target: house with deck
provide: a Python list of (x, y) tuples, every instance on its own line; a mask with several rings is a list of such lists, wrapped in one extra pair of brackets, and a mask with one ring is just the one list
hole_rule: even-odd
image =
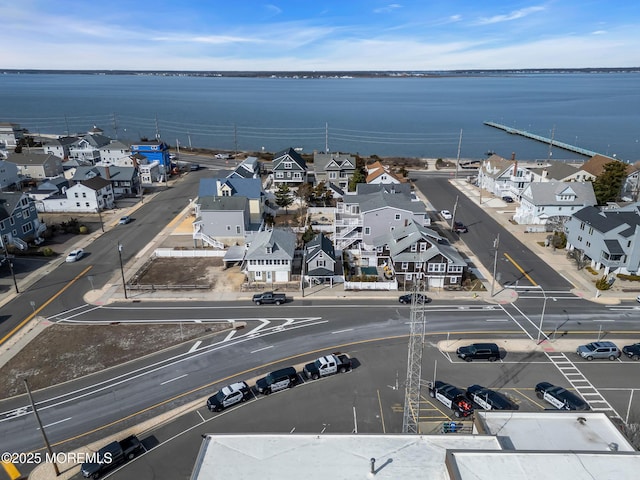
[(272, 163), (273, 180), (275, 185), (283, 184), (284, 183), (293, 185), (302, 183), (307, 181), (307, 172), (308, 168), (305, 161), (299, 153), (292, 148), (281, 151), (275, 154)]
[(296, 244), (296, 234), (290, 231), (275, 229), (257, 232), (251, 240), (244, 257), (243, 269), (250, 283), (263, 282), (267, 284), (284, 283), (292, 281), (292, 270)]
[(305, 245), (304, 258), (304, 271), (303, 273), (305, 281), (312, 285), (327, 283), (331, 285), (338, 282), (344, 282), (344, 276), (342, 260), (340, 251), (336, 251), (330, 239), (322, 233), (318, 233), (314, 238)]
[(26, 250), (30, 242), (38, 244), (44, 240), (41, 237), (46, 230), (46, 225), (39, 218), (35, 203), (27, 194), (19, 192), (0, 192), (0, 249), (4, 250), (5, 248), (12, 247), (22, 250)]
[(320, 153), (316, 152), (313, 159), (315, 178), (315, 186), (322, 182), (327, 185), (332, 184), (343, 190), (347, 188), (350, 179), (356, 168), (356, 158), (352, 155), (337, 153)]

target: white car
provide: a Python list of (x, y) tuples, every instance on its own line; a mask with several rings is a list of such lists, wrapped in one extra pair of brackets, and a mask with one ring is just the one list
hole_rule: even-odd
[(76, 249), (72, 251), (71, 251), (66, 258), (66, 262), (70, 263), (78, 260), (83, 257), (84, 253), (83, 249)]
[(217, 159), (232, 159), (234, 158), (232, 154), (227, 154), (219, 153), (215, 155), (216, 160)]
[(442, 217), (446, 220), (448, 220), (452, 219), (452, 214), (447, 210), (442, 210), (440, 213)]

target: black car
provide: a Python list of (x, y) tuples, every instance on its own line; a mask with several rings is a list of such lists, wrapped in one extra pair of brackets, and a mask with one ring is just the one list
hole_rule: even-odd
[(640, 343), (636, 343), (634, 344), (625, 346), (622, 348), (622, 352), (628, 356), (630, 358), (635, 361), (636, 361), (640, 360)]
[(256, 390), (260, 393), (266, 395), (282, 390), (286, 388), (291, 388), (297, 384), (299, 380), (297, 373), (294, 367), (287, 367), (275, 371), (268, 374), (264, 377), (256, 381)]
[(412, 302), (412, 297), (415, 295), (417, 304), (423, 304), (430, 303), (432, 299), (422, 294), (416, 294), (411, 293), (409, 294), (403, 295), (399, 297), (399, 303), (404, 304), (411, 304)]
[(460, 234), (461, 233), (466, 233), (468, 232), (468, 228), (461, 222), (457, 221), (455, 221), (453, 227), (453, 231)]
[(470, 362), (475, 359), (494, 361), (499, 360), (501, 356), (500, 350), (496, 343), (477, 343), (459, 347), (456, 351), (458, 357), (468, 362)]
[(208, 409), (212, 412), (219, 412), (225, 408), (247, 400), (250, 396), (250, 389), (246, 382), (239, 382), (226, 386), (208, 399), (207, 404)]
[(546, 401), (552, 405), (557, 409), (562, 410), (590, 410), (589, 406), (582, 398), (560, 386), (555, 386), (547, 382), (542, 382), (536, 385), (535, 390), (537, 397)]
[(510, 196), (502, 196), (502, 200), (506, 202), (507, 203), (513, 203), (514, 201), (514, 199)]
[(479, 385), (472, 385), (467, 388), (466, 395), (474, 404), (485, 410), (518, 410), (519, 406), (502, 394), (493, 390), (489, 389)]
[(464, 391), (452, 385), (440, 381), (436, 381), (429, 384), (429, 395), (433, 398), (435, 398), (453, 411), (454, 416), (459, 417), (467, 417), (473, 413), (473, 405), (467, 398)]

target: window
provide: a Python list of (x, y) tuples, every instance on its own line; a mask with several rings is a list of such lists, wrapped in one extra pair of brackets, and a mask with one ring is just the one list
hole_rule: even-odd
[(427, 243), (425, 242), (421, 242), (420, 245), (420, 252), (425, 252), (427, 248)]
[(448, 272), (451, 273), (461, 273), (463, 270), (463, 266), (449, 265)]
[(229, 225), (227, 225), (226, 228), (227, 231), (231, 231), (231, 226)]
[(423, 266), (423, 263), (421, 262), (417, 262), (415, 265), (415, 270), (417, 271), (422, 270)]
[(403, 270), (407, 270), (408, 268), (408, 262), (403, 262), (401, 265), (401, 269)]
[(588, 231), (588, 234), (591, 235), (592, 235), (594, 230), (593, 229), (591, 226)]
[(459, 283), (459, 277), (452, 276), (451, 278), (450, 276), (450, 282), (451, 284), (455, 284)]
[(371, 231), (370, 227), (365, 227), (364, 230), (364, 234), (366, 235), (370, 235)]
[(395, 220), (401, 220), (401, 214), (395, 214)]
[(325, 267), (326, 265), (326, 261), (324, 260), (319, 260), (316, 262), (316, 266), (319, 267)]
[(9, 220), (11, 226), (15, 225), (15, 219), (12, 217), (10, 217)]
[(273, 250), (271, 246), (267, 246), (266, 249), (266, 253), (268, 254), (272, 254), (272, 250)]
[(384, 246), (383, 248), (383, 246), (379, 246), (379, 248), (378, 246), (376, 250), (377, 252), (378, 253), (382, 253), (383, 251)]
[(291, 169), (292, 167), (292, 162), (284, 162), (284, 168), (287, 169)]
[(77, 192), (74, 193), (75, 198), (78, 198), (79, 196)]
[(86, 198), (86, 192), (83, 192), (82, 195), (83, 198)]
[(428, 266), (427, 271), (430, 273), (444, 273), (446, 270), (446, 264), (436, 263), (429, 263)]
[(336, 179), (337, 177), (337, 172), (332, 172), (334, 171), (330, 172), (329, 173), (329, 179)]
[(582, 242), (582, 238), (583, 237), (579, 236), (577, 238), (579, 242)]
[(90, 207), (90, 203), (89, 202), (85, 202), (85, 207)]
[(231, 192), (229, 190), (225, 189), (226, 190), (222, 190), (222, 195), (223, 197), (227, 197), (231, 196)]
[(587, 247), (590, 247), (591, 246), (590, 242), (587, 241), (586, 244)]
[(260, 271), (256, 271), (255, 274), (255, 279), (257, 280), (261, 280), (262, 278), (262, 272)]
[(33, 229), (32, 226), (31, 222), (25, 223), (27, 224), (22, 225), (22, 233), (25, 234), (32, 230)]
[(80, 207), (80, 202), (76, 202), (76, 207)]
[(415, 243), (411, 245), (410, 250), (412, 252), (416, 252), (417, 250), (417, 243), (416, 245)]
[(276, 172), (276, 178), (284, 178), (284, 176), (283, 172)]
[(240, 234), (241, 232), (241, 228), (238, 224), (236, 227), (236, 234)]
[(412, 274), (409, 273), (405, 275), (405, 279), (408, 280), (412, 280)]

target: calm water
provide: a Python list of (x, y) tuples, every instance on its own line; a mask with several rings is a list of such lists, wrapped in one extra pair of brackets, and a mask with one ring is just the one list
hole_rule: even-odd
[[(633, 162), (640, 159), (640, 76), (629, 74), (563, 74), (442, 78), (328, 79), (282, 79), (83, 75), (0, 75), (0, 121), (16, 122), (36, 133), (84, 132), (95, 124), (112, 137), (135, 140), (142, 136), (153, 138), (158, 131), (162, 139), (173, 145), (229, 149), (276, 151), (288, 147), (303, 147), (305, 152), (324, 150), (326, 143), (331, 151), (392, 156), (456, 157), (462, 129), (461, 158), (482, 158), (488, 150), (510, 158), (512, 151), (522, 160), (550, 158), (548, 145), (508, 134), (483, 125), (483, 121), (490, 120), (523, 129), (561, 141)], [(578, 155), (554, 148), (551, 154), (553, 159), (585, 159)]]

